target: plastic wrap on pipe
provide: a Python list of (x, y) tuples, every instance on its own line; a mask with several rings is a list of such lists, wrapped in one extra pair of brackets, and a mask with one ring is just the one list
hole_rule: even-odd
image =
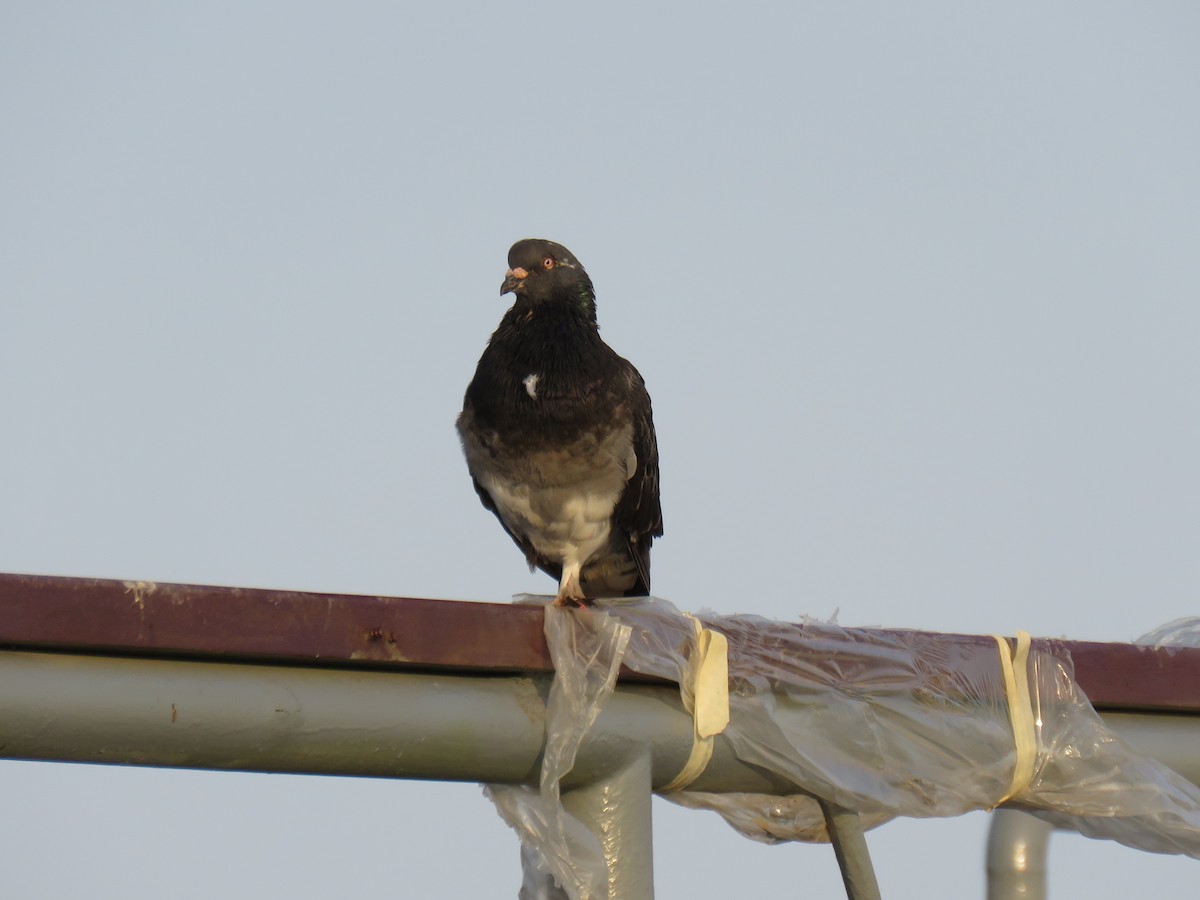
[(1186, 617), (1171, 621), (1139, 637), (1134, 643), (1141, 645), (1172, 647), (1183, 647), (1200, 648), (1200, 617)]
[[(787, 796), (679, 792), (666, 796), (683, 806), (715, 810), (743, 835), (765, 842), (828, 840), (817, 796), (859, 813), (868, 828), (898, 817), (944, 817), (996, 806), (1011, 790), (1016, 753), (999, 653), (936, 634), (855, 629), (811, 621), (799, 626), (752, 616), (699, 616), (704, 626), (724, 633), (729, 643), (730, 721), (723, 735), (740, 759), (791, 781), (797, 793)], [(1200, 856), (1200, 788), (1139, 752), (1106, 727), (1075, 683), (1070, 658), (1034, 648), (1026, 664), (1037, 748), (1032, 777), (1008, 802), (1062, 827), (1149, 851)], [(602, 602), (595, 608), (569, 612), (548, 607), (546, 631), (556, 666), (555, 690), (562, 692), (548, 719), (547, 756), (538, 799), (557, 802), (557, 780), (569, 771), (574, 751), (610, 693), (618, 666), (679, 682), (687, 706), (695, 631), (692, 621), (667, 601), (653, 598)], [(586, 853), (564, 852), (562, 808), (542, 818), (554, 827), (518, 827), (524, 843), (552, 848), (538, 856), (595, 867)], [(585, 885), (573, 894), (568, 875), (547, 865), (572, 898), (604, 897)]]
[(555, 669), (547, 707), (546, 738), (539, 786), (486, 785), (485, 790), (504, 820), (517, 831), (522, 847), (523, 882), (520, 900), (554, 900), (565, 895), (573, 900), (596, 900), (607, 897), (608, 867), (600, 840), (562, 807), (559, 783), (572, 769), (583, 738), (594, 723), (605, 701), (611, 696), (632, 629), (600, 610), (586, 609), (576, 612), (547, 604), (544, 628)]

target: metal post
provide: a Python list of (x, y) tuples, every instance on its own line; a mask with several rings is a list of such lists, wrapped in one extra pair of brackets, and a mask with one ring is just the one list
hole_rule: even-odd
[(1001, 809), (994, 811), (988, 837), (986, 859), (988, 900), (1047, 900), (1046, 874), (1049, 836), (1053, 828), (1050, 824), (1027, 813), (1012, 809)]
[(608, 871), (608, 900), (653, 900), (653, 862), (651, 815), (651, 762), (649, 752), (644, 750), (630, 757), (622, 767), (606, 777), (563, 794), (562, 801), (566, 811), (583, 822), (601, 842)]
[(880, 892), (858, 814), (852, 811), (842, 808), (822, 799), (819, 802), (825, 818), (827, 828), (843, 878), (848, 900), (880, 900)]

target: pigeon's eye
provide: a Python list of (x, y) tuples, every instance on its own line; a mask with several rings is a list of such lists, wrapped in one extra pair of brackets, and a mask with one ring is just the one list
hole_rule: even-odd
[(548, 270), (553, 268), (555, 264), (555, 260), (551, 257), (547, 257), (542, 261), (542, 265), (544, 269)]

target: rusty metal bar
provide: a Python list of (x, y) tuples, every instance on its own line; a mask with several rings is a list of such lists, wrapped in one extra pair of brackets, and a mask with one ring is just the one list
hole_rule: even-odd
[(454, 602), (419, 598), (366, 596), (113, 580), (0, 574), (0, 646), (233, 659), (254, 659), (346, 665), (364, 664), (504, 671), (552, 671), (542, 629), (542, 609), (508, 604)]
[[(429, 670), (470, 670), (497, 673), (552, 671), (542, 627), (542, 611), (536, 607), (398, 597), (365, 596), (26, 575), (0, 574), (0, 647), (224, 659)], [(1072, 657), (1078, 682), (1097, 709), (1200, 713), (1200, 648), (1165, 648), (1053, 640), (1034, 643)], [(968, 635), (936, 636), (960, 642), (967, 651), (995, 654), (991, 638)], [(625, 671), (624, 681), (648, 680)]]

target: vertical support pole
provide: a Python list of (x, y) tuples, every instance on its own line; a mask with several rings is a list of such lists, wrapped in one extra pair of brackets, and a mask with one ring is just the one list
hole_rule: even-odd
[(848, 900), (882, 900), (858, 814), (821, 799), (819, 801), (839, 866), (841, 870)]
[(1049, 836), (1053, 828), (1050, 824), (1027, 813), (1012, 809), (998, 809), (993, 814), (987, 843), (986, 862), (988, 900), (1046, 900), (1047, 894), (1046, 876)]
[(653, 900), (653, 860), (651, 814), (651, 764), (648, 750), (642, 750), (627, 760), (623, 766), (605, 778), (562, 794), (562, 801), (566, 811), (585, 824), (601, 843), (608, 872), (608, 900)]

